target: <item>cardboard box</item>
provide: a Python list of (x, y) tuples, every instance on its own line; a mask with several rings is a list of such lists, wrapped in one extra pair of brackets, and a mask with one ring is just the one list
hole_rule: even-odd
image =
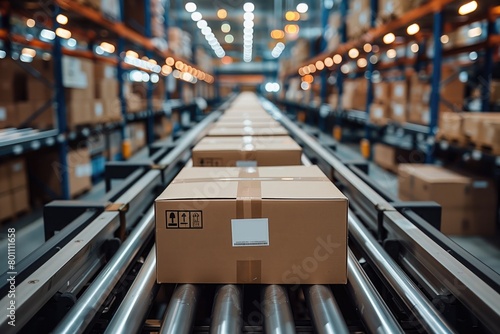
[(10, 190), (11, 189), (10, 182), (9, 163), (7, 162), (2, 162), (4, 163), (0, 163), (0, 194), (1, 194)]
[(375, 163), (381, 167), (390, 171), (397, 174), (399, 164), (406, 163), (420, 163), (424, 162), (425, 158), (423, 153), (413, 150), (397, 147), (392, 146), (381, 143), (376, 143), (373, 148), (373, 159)]
[(80, 58), (65, 56), (62, 57), (62, 67), (63, 85), (65, 88), (65, 97), (67, 102), (78, 101), (84, 101), (93, 100), (95, 97), (95, 87), (94, 68), (94, 64), (91, 60)]
[(359, 79), (355, 80), (345, 80), (343, 88), (344, 90), (342, 96), (342, 108), (345, 110), (352, 109), (365, 111), (366, 109), (367, 83), (367, 79)]
[(105, 106), (103, 100), (97, 99), (95, 100), (94, 100), (92, 104), (93, 106), (90, 119), (91, 119), (92, 123), (102, 123), (106, 117), (105, 112)]
[(95, 105), (94, 104), (94, 100), (83, 101), (79, 100), (72, 100), (66, 103), (66, 110), (67, 124), (69, 128), (73, 128), (80, 125), (85, 125), (93, 123), (93, 118)]
[(17, 127), (19, 122), (19, 119), (18, 119), (16, 107), (14, 103), (4, 103), (2, 102), (4, 101), (0, 102), (0, 130), (1, 128), (12, 127)]
[(9, 189), (11, 190), (16, 188), (23, 187), (27, 185), (27, 175), (26, 164), (25, 159), (21, 158), (17, 158), (9, 161), (8, 166), (8, 176), (10, 183)]
[(27, 74), (27, 92), (29, 101), (40, 100), (46, 101), (52, 98), (53, 91), (51, 87), (47, 85), (40, 80)]
[(437, 136), (438, 138), (442, 138), (448, 140), (456, 140), (461, 142), (464, 140), (463, 127), (463, 114), (461, 113), (445, 112), (447, 113), (440, 113), (439, 128)]
[(497, 121), (483, 123), (481, 132), (478, 138), (478, 144), (484, 148), (485, 147), (491, 148), (493, 154), (500, 154), (500, 120), (495, 120)]
[(500, 80), (492, 80), (490, 84), (490, 103), (495, 104), (500, 104)]
[(241, 167), (274, 166), (301, 165), (302, 148), (291, 138), (287, 136), (277, 136), (257, 137), (245, 136), (243, 137), (205, 137), (193, 148), (192, 152), (193, 166), (234, 166)]
[(234, 168), (199, 167), (184, 168), (162, 194), (155, 200), (157, 260), (157, 283), (228, 283), (251, 284), (345, 284), (347, 280), (346, 264), (347, 240), (347, 199), (331, 182), (317, 166), (290, 166), (286, 167)]
[[(483, 233), (479, 231), (494, 231), (496, 216), (497, 191), (493, 182), (487, 178), (463, 175), (439, 166), (411, 164), (401, 164), (398, 171), (399, 197), (414, 201), (434, 201), (440, 204), (443, 209), (441, 225), (441, 231), (446, 234), (458, 234)], [(482, 219), (474, 219), (478, 216)]]
[(0, 221), (7, 219), (12, 217), (14, 213), (13, 208), (12, 201), (12, 197), (10, 192), (6, 192), (8, 193), (0, 193)]
[(370, 107), (370, 121), (372, 124), (383, 125), (387, 124), (388, 119), (390, 114), (390, 109), (388, 105), (384, 104), (377, 103), (373, 103)]
[(468, 139), (474, 143), (478, 143), (484, 124), (491, 122), (500, 122), (500, 113), (474, 112), (469, 113), (463, 113), (463, 130), (464, 134)]
[(440, 98), (445, 101), (451, 104), (455, 105), (460, 106), (459, 110), (462, 110), (461, 106), (462, 106), (464, 100), (464, 96), (466, 84), (459, 80), (459, 72), (454, 68), (442, 67), (442, 80), (440, 86)]
[(108, 122), (113, 122), (122, 120), (121, 103), (120, 99), (116, 98), (114, 99), (107, 99), (103, 100), (104, 107), (105, 119)]
[(401, 123), (405, 123), (407, 119), (406, 112), (406, 103), (392, 102), (391, 105), (391, 119), (396, 122)]
[[(48, 129), (56, 127), (56, 113), (51, 103), (50, 105), (43, 110), (37, 117), (33, 119), (30, 126), (40, 129)], [(33, 113), (47, 105), (48, 100), (38, 100), (36, 101), (30, 101), (29, 103), (32, 108), (30, 112)]]
[(395, 101), (401, 104), (407, 103), (408, 99), (408, 85), (407, 81), (397, 81), (392, 83), (391, 84), (391, 97), (392, 101)]
[(410, 104), (408, 115), (408, 121), (411, 123), (419, 124), (423, 125), (427, 125), (429, 124), (430, 116), (430, 108), (429, 106), (424, 104), (414, 103), (415, 104)]
[(96, 84), (95, 98), (98, 99), (113, 99), (118, 97), (119, 88), (119, 84), (117, 80), (116, 79), (104, 78), (100, 78), (102, 79), (97, 79)]
[(373, 84), (374, 102), (376, 102), (380, 104), (388, 104), (391, 99), (391, 87), (390, 83), (386, 82), (378, 82)]
[(13, 214), (17, 214), (28, 211), (30, 206), (29, 205), (29, 198), (27, 185), (23, 186), (15, 189), (13, 189), (11, 193), (13, 205)]
[(401, 17), (405, 13), (421, 5), (425, 0), (407, 0), (403, 1), (395, 0), (379, 0), (378, 7), (378, 15), (379, 19), (377, 21), (378, 25), (382, 24), (390, 19)]
[[(43, 180), (44, 184), (51, 190), (51, 194), (48, 194), (35, 184), (31, 185), (31, 192), (44, 203), (54, 199), (54, 195), (58, 198), (62, 197), (61, 182), (61, 163), (57, 152), (52, 151), (50, 152), (40, 152), (30, 157), (30, 161), (28, 161), (28, 166), (37, 166), (29, 170), (37, 180)], [(79, 149), (70, 149), (68, 153), (66, 163), (69, 180), (69, 191), (72, 198), (81, 194), (92, 187), (91, 176), (92, 172), (90, 154), (88, 148), (81, 148)]]
[(243, 127), (229, 127), (219, 126), (218, 127), (216, 123), (213, 128), (208, 132), (208, 136), (219, 137), (225, 137), (230, 136), (234, 137), (241, 136), (283, 136), (288, 135), (287, 130), (282, 126), (271, 128), (265, 128)]

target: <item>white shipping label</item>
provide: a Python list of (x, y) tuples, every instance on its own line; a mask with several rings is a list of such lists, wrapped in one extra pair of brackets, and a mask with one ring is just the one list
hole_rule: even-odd
[(400, 105), (395, 105), (397, 106), (393, 106), (393, 111), (394, 115), (398, 116), (402, 116), (403, 114), (403, 107)]
[(398, 97), (403, 97), (404, 93), (404, 89), (403, 86), (399, 85), (398, 84), (395, 88), (395, 95)]
[(116, 68), (112, 66), (105, 66), (104, 73), (105, 78), (111, 79), (116, 78)]
[(144, 131), (140, 130), (138, 132), (137, 130), (136, 137), (140, 140), (144, 139), (145, 136)]
[(424, 110), (422, 113), (422, 121), (425, 123), (429, 123), (430, 119), (430, 114), (429, 110)]
[(80, 165), (77, 165), (75, 168), (75, 176), (77, 177), (81, 177), (90, 176), (92, 172), (91, 165), (89, 164), (84, 164)]
[(7, 120), (7, 111), (5, 107), (0, 107), (0, 121), (3, 121)]
[(240, 160), (236, 161), (236, 167), (257, 167), (257, 161), (253, 160)]
[(235, 247), (268, 246), (269, 246), (269, 233), (268, 218), (258, 218), (256, 219), (231, 219), (232, 241), (232, 246)]
[(190, 113), (188, 112), (183, 112), (181, 115), (181, 125), (185, 127), (189, 126), (190, 122)]
[(373, 110), (374, 116), (376, 118), (382, 118), (383, 116), (383, 110), (379, 108), (377, 108)]
[(474, 189), (484, 189), (488, 188), (489, 183), (487, 182), (489, 181), (474, 181), (472, 185)]
[(100, 102), (96, 102), (94, 108), (95, 116), (97, 116), (99, 117), (103, 115), (103, 104)]
[(69, 88), (75, 88), (82, 89), (87, 87), (88, 83), (86, 74), (82, 72), (81, 67), (81, 62), (79, 59), (72, 57), (66, 57), (68, 56), (62, 58), (62, 66), (63, 86)]

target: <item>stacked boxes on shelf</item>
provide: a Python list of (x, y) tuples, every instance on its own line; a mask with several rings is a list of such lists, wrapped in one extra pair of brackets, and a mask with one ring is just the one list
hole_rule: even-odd
[(357, 110), (366, 110), (367, 84), (367, 80), (363, 78), (359, 79), (349, 80), (344, 81), (343, 87), (342, 102), (342, 107), (344, 110), (348, 110), (352, 109)]
[(410, 77), (409, 107), (408, 110), (408, 121), (412, 123), (424, 125), (428, 125), (430, 118), (430, 105), (429, 107), (430, 100), (431, 86), (428, 81), (420, 78), (418, 74), (415, 74)]
[[(120, 121), (122, 117), (120, 101), (118, 97), (119, 84), (117, 79), (116, 66), (100, 62), (96, 62), (94, 67), (95, 85), (95, 94), (94, 123), (104, 122), (111, 122)], [(102, 109), (102, 114), (99, 113)]]
[(17, 158), (5, 161), (0, 164), (0, 222), (13, 217), (20, 213), (25, 212), (29, 210), (29, 193), (27, 175), (25, 159), (20, 158)]
[(144, 122), (135, 122), (137, 123), (133, 123), (127, 124), (126, 130), (128, 134), (128, 138), (130, 138), (131, 144), (132, 153), (135, 153), (146, 145), (146, 127)]
[(401, 81), (396, 81), (391, 84), (391, 119), (398, 123), (405, 123), (407, 120), (407, 107), (409, 90), (408, 81), (404, 80), (399, 80)]
[(448, 111), (463, 111), (464, 96), (466, 84), (460, 80), (459, 75), (460, 72), (453, 68), (452, 68), (446, 66), (441, 68), (442, 74), (442, 80), (440, 86), (440, 104), (439, 109), (440, 113)]
[(370, 0), (356, 0), (354, 1), (349, 1), (349, 11), (348, 16), (346, 21), (347, 29), (347, 35), (348, 39), (354, 39), (359, 37), (366, 32), (370, 28), (371, 12), (370, 4)]
[(373, 84), (373, 102), (370, 107), (370, 120), (372, 124), (383, 125), (387, 124), (388, 119), (390, 115), (391, 88), (390, 83), (389, 82), (378, 82)]
[(396, 0), (378, 0), (378, 6), (377, 25), (381, 25), (386, 23), (389, 21), (401, 17), (405, 13), (422, 5), (426, 0), (408, 0), (404, 1)]

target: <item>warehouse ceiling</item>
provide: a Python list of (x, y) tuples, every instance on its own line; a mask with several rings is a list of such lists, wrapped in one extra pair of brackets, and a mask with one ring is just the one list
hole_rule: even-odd
[[(194, 46), (204, 48), (216, 59), (221, 57), (221, 66), (228, 62), (239, 63), (244, 63), (244, 13), (245, 15), (244, 4), (248, 2), (244, 0), (196, 0), (192, 1), (196, 6), (196, 10), (192, 12), (195, 7), (187, 0), (171, 0), (170, 9), (171, 24), (179, 27), (191, 34)], [(319, 36), (321, 32), (320, 25), (321, 21), (320, 14), (321, 1), (279, 0), (255, 0), (251, 2), (254, 6), (253, 14), (253, 27), (251, 57), (247, 54), (247, 62), (259, 62), (274, 61), (282, 57), (288, 57), (290, 48), (296, 39), (301, 37), (312, 38)], [(204, 27), (204, 23), (197, 24), (198, 15), (193, 12), (199, 12), (209, 27), (222, 48), (223, 52), (216, 53), (205, 36), (197, 25)], [(296, 24), (300, 27), (298, 34), (288, 34), (282, 39), (271, 39), (271, 31), (275, 29), (283, 30), (286, 24)], [(286, 12), (291, 11), (296, 12), (298, 3), (307, 3), (308, 11), (300, 15), (300, 19), (295, 22), (290, 22), (285, 19)], [(275, 50), (274, 57), (272, 51), (278, 42), (282, 42), (285, 46), (284, 51)], [(232, 68), (244, 69), (249, 64), (233, 64)], [(225, 10), (228, 16), (224, 17), (224, 11), (218, 12), (220, 10)], [(227, 23), (231, 28), (227, 32)], [(223, 55), (230, 56), (224, 59)], [(246, 15), (251, 19), (252, 15)]]

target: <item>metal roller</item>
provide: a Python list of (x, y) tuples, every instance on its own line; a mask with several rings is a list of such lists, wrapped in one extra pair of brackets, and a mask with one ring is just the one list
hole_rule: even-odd
[(349, 227), (349, 231), (356, 241), (367, 254), (367, 255), (382, 274), (387, 281), (406, 305), (410, 311), (427, 332), (432, 333), (454, 333), (454, 331), (444, 318), (434, 306), (396, 263), (377, 242), (365, 227), (351, 214), (348, 215)]
[(134, 333), (139, 331), (143, 325), (149, 309), (158, 291), (159, 286), (156, 282), (156, 259), (155, 246), (153, 246), (134, 282), (127, 293), (106, 329), (105, 334)]
[(215, 298), (212, 319), (210, 330), (210, 334), (237, 333), (241, 333), (242, 325), (242, 292), (240, 287), (235, 285), (224, 285), (219, 288)]
[(192, 328), (198, 300), (201, 288), (199, 286), (190, 284), (184, 284), (177, 287), (168, 305), (166, 313), (160, 330), (160, 334), (186, 334), (190, 333)]
[(312, 319), (317, 333), (322, 334), (328, 334), (333, 333), (346, 334), (350, 333), (348, 329), (341, 312), (334, 297), (332, 292), (328, 286), (322, 285), (314, 285), (303, 287), (303, 288), (311, 318)]
[(104, 268), (93, 282), (82, 295), (54, 330), (53, 333), (68, 333), (72, 334), (84, 332), (87, 327), (111, 292), (114, 287), (119, 281), (143, 245), (147, 240), (153, 231), (154, 227), (154, 210), (152, 207), (141, 220), (138, 225)]
[(359, 264), (353, 253), (349, 249), (348, 266), (348, 287), (352, 295), (364, 323), (371, 333), (404, 333), (398, 322), (393, 316), (391, 312), (374, 287)]
[(279, 285), (270, 285), (263, 288), (263, 304), (264, 324), (265, 332), (269, 334), (279, 334), (283, 333), (290, 334), (296, 333), (295, 326), (291, 309), (286, 290), (287, 289)]

